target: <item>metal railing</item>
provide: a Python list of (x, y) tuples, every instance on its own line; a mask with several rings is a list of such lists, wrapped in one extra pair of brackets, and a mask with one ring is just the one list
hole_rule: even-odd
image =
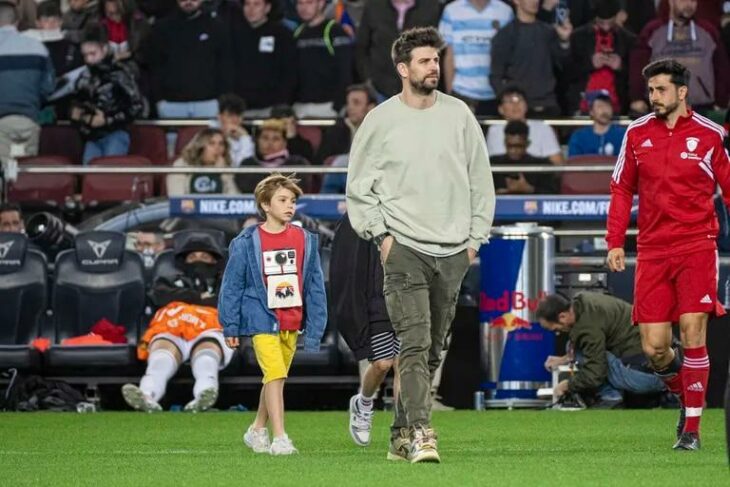
[[(274, 172), (306, 174), (342, 174), (348, 171), (348, 167), (298, 166), (261, 167), (198, 167), (149, 166), (82, 166), (74, 165), (52, 166), (20, 165), (17, 173), (38, 174), (178, 174), (266, 174)], [(608, 164), (599, 165), (561, 165), (557, 166), (535, 165), (500, 165), (491, 167), (492, 172), (497, 174), (521, 172), (528, 173), (612, 172), (615, 166)]]

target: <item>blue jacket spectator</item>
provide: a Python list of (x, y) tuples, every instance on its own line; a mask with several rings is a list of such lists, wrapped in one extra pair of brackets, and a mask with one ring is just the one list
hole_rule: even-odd
[(15, 3), (4, 0), (0, 0), (0, 88), (0, 153), (0, 157), (7, 157), (11, 155), (11, 149), (16, 156), (37, 154), (39, 141), (40, 129), (36, 121), (43, 101), (52, 92), (54, 85), (54, 72), (47, 50), (40, 41), (20, 34), (16, 29), (17, 17)]
[(580, 129), (574, 132), (571, 136), (569, 142), (568, 156), (573, 157), (583, 155), (595, 155), (618, 156), (626, 129), (612, 123), (613, 114), (612, 99), (606, 94), (600, 94), (590, 99), (590, 114), (593, 121), (593, 126)]

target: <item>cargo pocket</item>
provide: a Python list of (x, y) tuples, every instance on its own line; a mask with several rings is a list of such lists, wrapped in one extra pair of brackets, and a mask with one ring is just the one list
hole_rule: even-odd
[(403, 327), (423, 320), (423, 311), (419, 309), (416, 295), (418, 286), (414, 286), (410, 275), (405, 273), (394, 274), (386, 275), (384, 282), (384, 293), (386, 304), (390, 318), (395, 330), (403, 329)]

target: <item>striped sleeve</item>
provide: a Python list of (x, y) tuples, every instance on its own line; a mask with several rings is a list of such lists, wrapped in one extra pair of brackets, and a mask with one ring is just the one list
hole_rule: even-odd
[(704, 155), (700, 165), (717, 183), (720, 186), (726, 206), (730, 206), (730, 156), (724, 144), (727, 133), (723, 127), (700, 115), (695, 112), (692, 116), (693, 120), (703, 127), (710, 130), (712, 135), (713, 141), (710, 151)]
[(633, 197), (637, 189), (638, 174), (632, 140), (636, 127), (644, 124), (651, 115), (637, 120), (630, 125), (624, 136), (620, 151), (612, 176), (610, 187), (611, 196), (607, 220), (607, 231), (606, 240), (609, 249), (624, 247), (626, 231), (630, 222), (631, 208), (633, 201)]

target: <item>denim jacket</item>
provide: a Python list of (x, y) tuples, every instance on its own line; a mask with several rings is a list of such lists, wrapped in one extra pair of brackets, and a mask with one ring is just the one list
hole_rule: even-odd
[[(219, 319), (226, 337), (248, 336), (267, 333), (274, 334), (279, 332), (280, 324), (275, 314), (267, 305), (267, 292), (263, 275), (261, 241), (257, 224), (244, 230), (230, 243), (228, 260), (220, 290), (218, 307)], [(318, 237), (301, 228), (305, 236), (305, 251), (302, 275), (303, 283), (303, 316), (302, 331), (304, 338), (304, 349), (308, 351), (317, 351), (327, 323), (327, 308), (324, 281), (318, 249)]]

